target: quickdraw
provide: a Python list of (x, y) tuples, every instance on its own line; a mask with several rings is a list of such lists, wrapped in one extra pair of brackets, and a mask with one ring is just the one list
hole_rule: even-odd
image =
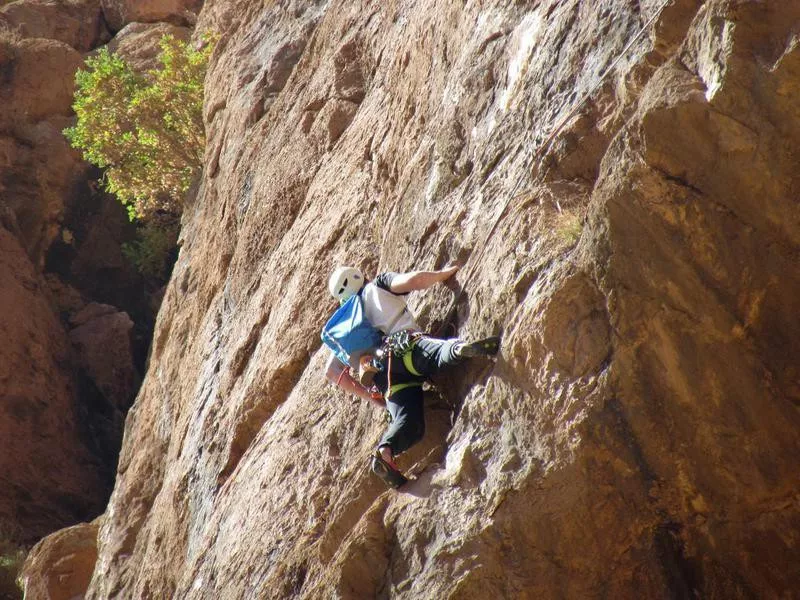
[(419, 332), (411, 330), (402, 330), (389, 335), (385, 338), (381, 349), (385, 355), (393, 354), (399, 357), (403, 356), (413, 348), (417, 341), (423, 334)]

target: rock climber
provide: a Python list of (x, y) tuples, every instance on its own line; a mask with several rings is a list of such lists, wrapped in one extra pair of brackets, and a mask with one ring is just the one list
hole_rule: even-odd
[[(459, 363), (465, 358), (495, 355), (499, 349), (500, 338), (494, 336), (470, 343), (459, 339), (439, 339), (422, 333), (406, 303), (405, 297), (409, 292), (423, 290), (449, 278), (458, 270), (458, 266), (450, 266), (438, 271), (386, 272), (377, 276), (374, 281), (367, 281), (358, 269), (351, 267), (339, 267), (331, 274), (328, 284), (330, 293), (342, 304), (355, 294), (360, 294), (367, 319), (386, 336), (382, 347), (373, 353), (351, 357), (351, 365), (344, 365), (332, 354), (326, 366), (326, 375), (329, 380), (346, 391), (353, 393), (388, 411), (391, 421), (372, 459), (372, 470), (391, 487), (398, 487), (407, 481), (394, 462), (395, 457), (408, 449), (423, 437), (425, 428), (422, 384), (442, 368)], [(358, 380), (351, 372), (356, 372)]]
[[(334, 270), (329, 279), (328, 288), (333, 297), (341, 304), (357, 293), (363, 300), (365, 315), (372, 325), (385, 335), (404, 330), (420, 331), (420, 329), (408, 308), (405, 297), (411, 291), (423, 290), (449, 278), (458, 270), (458, 266), (449, 266), (439, 271), (414, 271), (400, 274), (391, 272), (383, 273), (377, 276), (374, 281), (367, 281), (359, 269), (352, 267), (340, 267)], [(382, 401), (377, 401), (370, 392), (351, 375), (348, 366), (354, 370), (358, 368), (358, 356), (353, 357), (351, 365), (344, 365), (331, 354), (326, 365), (326, 375), (328, 379), (346, 391), (375, 402), (383, 407)]]

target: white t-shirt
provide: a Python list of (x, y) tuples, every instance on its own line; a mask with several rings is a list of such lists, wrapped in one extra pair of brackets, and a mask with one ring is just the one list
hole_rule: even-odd
[(390, 284), (390, 276), (394, 273), (384, 273), (375, 281), (367, 284), (361, 292), (362, 299), (366, 316), (372, 325), (387, 335), (405, 329), (420, 330), (408, 307), (404, 295), (395, 294), (387, 289)]
[[(368, 283), (360, 292), (366, 317), (374, 327), (380, 330), (386, 335), (406, 329), (420, 330), (419, 326), (414, 319), (407, 305), (404, 294), (396, 294), (389, 290), (392, 280), (398, 273), (387, 272), (377, 276), (375, 280)], [(362, 353), (350, 355), (350, 366), (358, 369), (358, 361)]]

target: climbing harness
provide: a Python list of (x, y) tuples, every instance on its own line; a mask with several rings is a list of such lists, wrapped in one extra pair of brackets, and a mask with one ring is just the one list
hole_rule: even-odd
[[(623, 49), (614, 61), (601, 75), (597, 81), (579, 100), (556, 125), (544, 141), (536, 148), (524, 165), (526, 171), (533, 162), (544, 154), (544, 150), (552, 143), (568, 122), (600, 86), (606, 78), (616, 67), (629, 50), (662, 12), (673, 0), (665, 0), (661, 5)], [(517, 194), (524, 180), (519, 179), (512, 190), (480, 246), (475, 260), (471, 261), (471, 265), (443, 320), (439, 329), (436, 334), (437, 338), (444, 331), (449, 324), (457, 308), (458, 303), (482, 256), (489, 240), (496, 230), (500, 222), (507, 213), (512, 203), (526, 193)]]
[(384, 353), (390, 351), (401, 357), (411, 350), (416, 343), (424, 335), (420, 332), (411, 330), (401, 330), (385, 337), (383, 341), (381, 349)]
[(390, 397), (401, 390), (410, 387), (417, 386), (421, 386), (423, 382), (412, 382), (397, 384), (393, 386), (391, 382), (392, 364), (392, 360), (394, 356), (401, 358), (404, 366), (411, 374), (419, 377), (423, 376), (414, 368), (412, 357), (412, 351), (418, 340), (424, 336), (421, 332), (410, 330), (402, 330), (389, 335), (385, 338), (382, 346), (376, 353), (380, 358), (386, 360), (387, 370), (387, 389), (386, 398)]
[(387, 364), (387, 376), (386, 399), (391, 398), (391, 374), (392, 356), (392, 352), (390, 349), (388, 353)]
[(392, 359), (396, 357), (401, 359), (406, 370), (417, 377), (422, 377), (413, 364), (412, 351), (418, 340), (424, 335), (420, 332), (412, 330), (402, 330), (385, 337), (380, 348), (375, 353), (374, 358), (371, 354), (363, 355), (359, 360), (358, 377), (359, 383), (364, 386), (371, 385), (375, 375), (379, 371), (379, 366), (376, 361), (385, 362), (387, 370), (387, 397), (401, 390), (414, 385), (421, 385), (421, 382), (404, 383), (391, 386), (391, 371)]

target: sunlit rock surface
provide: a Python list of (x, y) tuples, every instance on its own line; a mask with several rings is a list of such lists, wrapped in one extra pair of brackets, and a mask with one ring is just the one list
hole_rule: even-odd
[(21, 576), (25, 586), (25, 597), (37, 600), (72, 600), (82, 598), (91, 577), (97, 556), (96, 540), (99, 523), (93, 522), (73, 526), (59, 531), (40, 542), (32, 549), (27, 559), (25, 568)]
[[(208, 79), (206, 169), (198, 199), (186, 210), (180, 257), (161, 310), (144, 386), (129, 417), (115, 489), (103, 522), (89, 598), (286, 598), (789, 597), (800, 585), (797, 567), (800, 395), (797, 366), (800, 220), (797, 213), (800, 63), (797, 2), (698, 1), (596, 2), (237, 2), (206, 2), (197, 25), (221, 33)], [(419, 475), (400, 493), (387, 491), (367, 470), (367, 456), (383, 430), (382, 414), (324, 384), (318, 329), (334, 307), (323, 285), (331, 267), (355, 263), (369, 272), (439, 267), (456, 260), (465, 263), (457, 282), (465, 288), (450, 332), (470, 338), (504, 330), (504, 345), (498, 362), (469, 364), (439, 380), (442, 395), (429, 397), (427, 438), (400, 463)], [(438, 330), (454, 294), (443, 287), (413, 297), (412, 305), (427, 328)]]
[(100, 0), (105, 20), (113, 32), (117, 32), (130, 23), (139, 22), (169, 22), (179, 25), (194, 24), (197, 12), (203, 4), (203, 0)]
[(136, 70), (142, 72), (159, 67), (157, 57), (160, 51), (159, 41), (165, 35), (171, 35), (178, 39), (187, 40), (191, 34), (191, 29), (177, 26), (166, 23), (131, 23), (118, 32), (108, 45), (110, 51), (120, 56)]
[(90, 51), (109, 36), (103, 19), (100, 0), (71, 0), (67, 2), (55, 0), (15, 0), (0, 7), (0, 19), (18, 31), (22, 36), (32, 38), (45, 38), (62, 42), (82, 52)]

